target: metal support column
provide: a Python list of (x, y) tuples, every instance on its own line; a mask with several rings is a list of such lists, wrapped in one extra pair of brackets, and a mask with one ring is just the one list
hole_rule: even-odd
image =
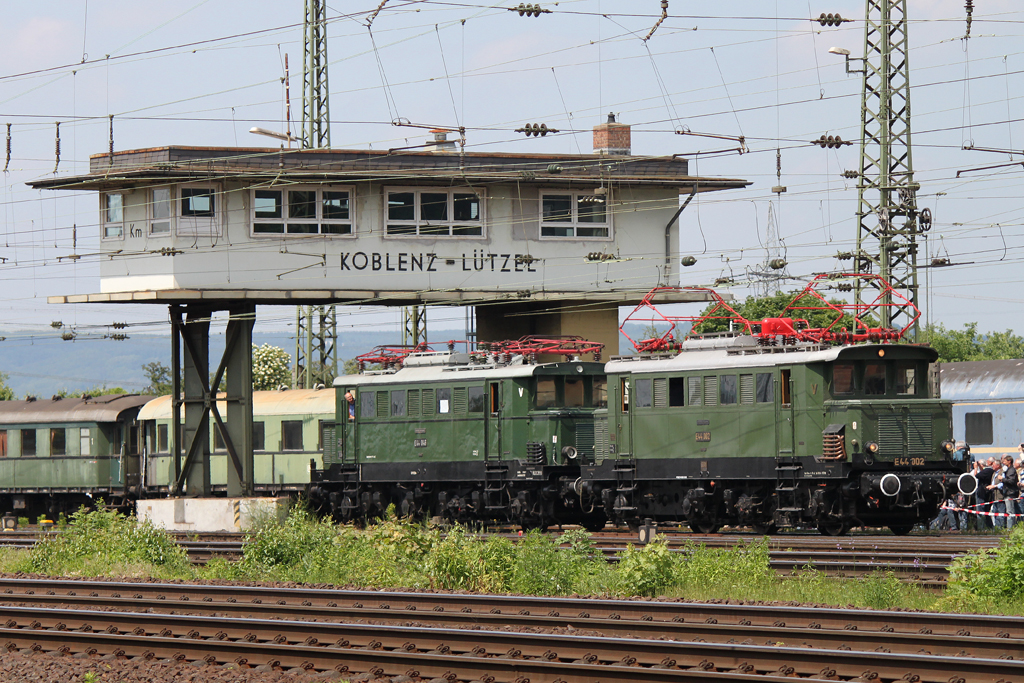
[(226, 370), (226, 390), (227, 412), (225, 445), (233, 449), (239, 467), (235, 467), (232, 461), (227, 468), (227, 493), (228, 497), (249, 496), (253, 494), (254, 468), (252, 436), (253, 414), (252, 391), (252, 334), (255, 321), (255, 306), (232, 308), (226, 332), (227, 342), (222, 363)]
[(402, 308), (403, 321), (402, 334), (402, 342), (403, 346), (414, 346), (420, 343), (427, 341), (426, 318), (426, 306), (414, 305)]
[[(914, 180), (911, 150), (911, 124), (907, 1), (903, 0), (866, 0), (866, 11), (862, 102), (861, 155), (858, 187), (858, 229), (854, 268), (856, 273), (877, 273), (896, 290), (916, 306), (918, 301), (917, 236), (920, 232), (916, 195), (920, 187)], [(879, 299), (878, 289), (857, 282), (856, 301), (864, 306), (861, 312), (875, 315), (882, 327), (902, 328), (914, 319), (914, 309), (885, 294)], [(912, 341), (917, 339), (917, 324), (908, 332)]]
[(327, 52), (326, 5), (325, 0), (305, 0), (303, 86), (302, 137), (302, 147), (318, 149), (330, 148), (328, 66)]
[(210, 395), (208, 386), (209, 380), (209, 333), (211, 309), (203, 307), (187, 305), (185, 323), (181, 330), (181, 335), (185, 352), (183, 367), (183, 391), (184, 419), (183, 440), (186, 447), (185, 462), (171, 495), (179, 495), (184, 491), (189, 497), (210, 496), (212, 492), (209, 465), (209, 415)]
[(314, 388), (318, 383), (329, 387), (337, 373), (338, 366), (337, 351), (337, 341), (336, 306), (323, 306), (297, 307), (296, 324), (296, 341), (292, 375), (293, 387), (298, 388)]

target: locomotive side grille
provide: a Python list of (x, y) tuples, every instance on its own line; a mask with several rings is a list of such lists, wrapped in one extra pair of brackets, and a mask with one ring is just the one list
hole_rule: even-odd
[(595, 427), (593, 422), (581, 422), (576, 425), (576, 448), (580, 455), (589, 461), (593, 459), (595, 451)]
[(878, 442), (880, 455), (890, 457), (897, 457), (904, 455), (904, 446), (906, 442), (905, 425), (899, 415), (880, 415), (878, 423)]
[(322, 435), (323, 463), (326, 465), (340, 462), (337, 452), (337, 445), (335, 424), (328, 422), (323, 425)]
[(654, 407), (667, 407), (667, 379), (663, 378), (655, 378), (653, 382), (654, 392), (653, 403)]
[(911, 413), (909, 416), (908, 431), (908, 456), (928, 456), (931, 452), (932, 440), (933, 436), (932, 431), (932, 415), (928, 413)]
[(420, 390), (412, 389), (408, 390), (407, 405), (407, 412), (410, 417), (414, 417), (419, 416), (420, 410)]
[(385, 391), (378, 391), (376, 394), (376, 413), (377, 417), (386, 417), (390, 416), (390, 409), (389, 392)]
[(421, 396), (421, 416), (433, 416), (435, 413), (435, 391), (432, 389), (423, 389)]
[(595, 455), (606, 456), (609, 452), (608, 429), (608, 419), (595, 419), (594, 429), (595, 435)]
[(703, 404), (709, 406), (717, 405), (718, 399), (718, 376), (709, 376), (704, 378), (704, 399)]
[(454, 412), (458, 414), (463, 414), (467, 412), (468, 401), (467, 390), (465, 387), (460, 388), (458, 387), (454, 389), (453, 394)]
[(740, 403), (749, 405), (754, 403), (754, 378), (752, 374), (740, 374)]

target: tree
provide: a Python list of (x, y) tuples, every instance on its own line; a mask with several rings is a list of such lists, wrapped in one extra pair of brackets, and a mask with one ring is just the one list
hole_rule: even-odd
[(0, 371), (0, 401), (14, 400), (15, 396), (14, 391), (6, 384), (9, 378), (9, 374)]
[(291, 375), (290, 370), (291, 356), (285, 350), (267, 343), (260, 346), (253, 345), (252, 354), (252, 373), (254, 390), (274, 390), (283, 385), (290, 386), (291, 382)]
[(144, 374), (151, 384), (141, 393), (156, 395), (163, 395), (171, 393), (172, 387), (171, 369), (161, 363), (155, 361), (141, 365)]
[(1010, 330), (985, 334), (979, 334), (977, 330), (978, 323), (967, 323), (962, 330), (947, 330), (942, 324), (925, 326), (921, 340), (929, 344), (939, 352), (939, 362), (954, 362), (1024, 358), (1024, 337), (1016, 335)]

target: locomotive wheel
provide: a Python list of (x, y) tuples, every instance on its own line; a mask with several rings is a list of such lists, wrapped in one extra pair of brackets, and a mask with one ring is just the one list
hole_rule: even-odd
[(603, 514), (597, 514), (595, 515), (588, 515), (583, 518), (580, 523), (583, 528), (589, 532), (594, 533), (602, 531), (605, 528), (607, 521)]
[(722, 525), (713, 520), (703, 519), (698, 520), (688, 520), (687, 523), (691, 530), (697, 533), (706, 534), (716, 534)]
[(895, 524), (888, 526), (894, 535), (899, 536), (904, 536), (910, 533), (913, 528), (914, 524)]
[(849, 530), (849, 525), (846, 521), (831, 520), (819, 522), (818, 529), (821, 534), (828, 536), (844, 536)]
[(759, 535), (770, 535), (778, 533), (778, 526), (773, 522), (756, 522), (751, 525), (752, 530)]

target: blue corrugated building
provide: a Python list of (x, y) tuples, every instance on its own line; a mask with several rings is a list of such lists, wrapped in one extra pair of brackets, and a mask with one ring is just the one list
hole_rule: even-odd
[(1006, 454), (1018, 455), (1018, 446), (1024, 442), (1024, 359), (945, 363), (940, 366), (941, 398), (953, 401), (953, 424), (955, 441), (967, 441), (975, 458)]

